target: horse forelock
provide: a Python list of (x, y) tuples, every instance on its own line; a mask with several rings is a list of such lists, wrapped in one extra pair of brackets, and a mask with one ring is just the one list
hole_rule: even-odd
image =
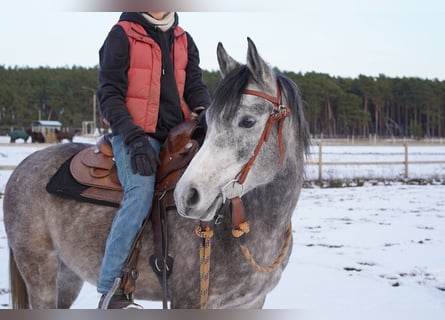
[(214, 94), (213, 101), (208, 111), (211, 116), (220, 117), (227, 120), (235, 114), (240, 103), (242, 94), (247, 86), (249, 79), (249, 71), (246, 65), (240, 65), (227, 75), (222, 80), (217, 87)]
[[(250, 81), (254, 81), (247, 66), (245, 65), (240, 65), (231, 72), (225, 76), (217, 87), (214, 94), (212, 104), (208, 111), (210, 117), (220, 118), (227, 121), (235, 115), (240, 105), (242, 96)], [(302, 98), (298, 86), (289, 78), (279, 73), (276, 73), (276, 80), (280, 88), (283, 99), (292, 111), (292, 119), (298, 131), (298, 135), (305, 153), (307, 154), (310, 143), (310, 137), (307, 124), (305, 119)]]
[[(228, 120), (232, 118), (236, 113), (241, 103), (242, 95), (250, 83), (253, 83), (257, 88), (256, 90), (272, 95), (275, 92), (276, 82), (275, 78), (269, 80), (263, 79), (260, 81), (256, 80), (247, 66), (248, 65), (239, 65), (222, 79), (222, 80), (218, 85), (213, 96), (212, 104), (207, 112), (211, 116)], [(275, 77), (279, 77), (276, 74)]]

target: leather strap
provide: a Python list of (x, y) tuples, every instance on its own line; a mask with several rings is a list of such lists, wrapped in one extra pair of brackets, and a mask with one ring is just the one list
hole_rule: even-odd
[(163, 202), (165, 193), (160, 195), (159, 194), (155, 195), (153, 202), (153, 207), (150, 218), (152, 222), (154, 245), (154, 254), (150, 256), (149, 261), (154, 272), (157, 276), (163, 291), (163, 309), (168, 309), (168, 286), (167, 279), (171, 274), (173, 269), (174, 259), (168, 255), (167, 224), (166, 206)]
[(269, 95), (259, 91), (253, 90), (245, 90), (244, 93), (245, 94), (257, 96), (271, 102), (274, 106), (266, 124), (264, 128), (263, 132), (255, 149), (254, 153), (247, 163), (243, 167), (236, 177), (239, 184), (243, 184), (244, 183), (251, 168), (252, 168), (264, 142), (268, 140), (271, 130), (276, 121), (280, 122), (279, 123), (278, 130), (278, 141), (280, 153), (280, 165), (283, 161), (283, 154), (284, 154), (282, 142), (282, 132), (284, 121), (284, 119), (290, 115), (291, 111), (289, 107), (282, 105), (281, 92), (279, 87), (277, 83), (277, 96), (273, 97)]
[(277, 88), (277, 97), (274, 97), (264, 93), (260, 91), (254, 90), (245, 89), (244, 94), (252, 95), (260, 97), (271, 102), (275, 105), (278, 106), (281, 102), (281, 95), (280, 90), (278, 85)]

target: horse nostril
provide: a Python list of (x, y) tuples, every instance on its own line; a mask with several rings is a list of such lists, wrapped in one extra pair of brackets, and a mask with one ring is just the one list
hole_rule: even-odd
[(189, 206), (193, 206), (198, 203), (198, 202), (200, 198), (198, 190), (195, 188), (191, 188), (188, 195), (187, 201), (187, 205)]

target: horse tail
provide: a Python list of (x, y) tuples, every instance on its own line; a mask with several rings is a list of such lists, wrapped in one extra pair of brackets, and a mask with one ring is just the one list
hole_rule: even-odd
[(9, 256), (9, 262), (10, 284), (10, 293), (12, 305), (12, 309), (29, 309), (29, 304), (27, 288), (23, 278), (18, 268), (11, 248), (10, 247)]

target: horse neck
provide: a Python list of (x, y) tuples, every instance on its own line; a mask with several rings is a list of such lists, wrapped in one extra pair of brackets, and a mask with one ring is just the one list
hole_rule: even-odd
[(255, 189), (243, 196), (243, 201), (245, 206), (247, 219), (252, 228), (262, 228), (265, 226), (271, 229), (266, 232), (275, 232), (279, 235), (286, 230), (291, 222), (292, 216), (294, 210), (300, 193), (302, 177), (301, 170), (293, 160), (292, 162), (284, 163), (282, 168), (271, 182)]
[[(292, 121), (286, 123), (282, 135), (284, 156), (282, 165), (279, 168), (272, 181), (254, 189), (243, 197), (246, 207), (252, 206), (252, 210), (259, 210), (255, 208), (261, 208), (260, 212), (251, 213), (255, 221), (263, 221), (287, 230), (300, 193), (304, 172), (304, 148), (297, 131), (295, 131), (299, 126), (295, 123), (295, 119), (291, 118)], [(275, 141), (275, 138), (270, 138), (270, 141)]]

